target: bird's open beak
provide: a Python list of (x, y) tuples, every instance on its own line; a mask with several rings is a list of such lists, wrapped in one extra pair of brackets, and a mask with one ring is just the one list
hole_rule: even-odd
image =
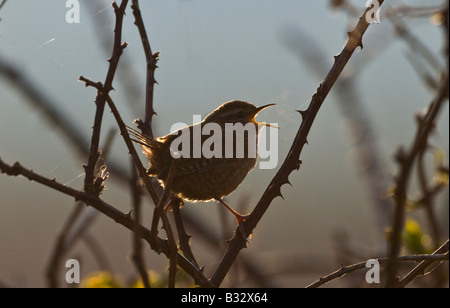
[(262, 124), (268, 127), (271, 127), (279, 129), (279, 127), (272, 125), (268, 123), (262, 122), (257, 122), (255, 119), (256, 116), (259, 112), (268, 107), (276, 105), (277, 104), (268, 104), (257, 108), (255, 113), (251, 120), (253, 123), (258, 124)]

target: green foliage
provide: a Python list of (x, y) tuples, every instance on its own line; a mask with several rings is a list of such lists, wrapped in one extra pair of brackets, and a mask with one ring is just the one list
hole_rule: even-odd
[(403, 240), (405, 247), (409, 253), (414, 254), (424, 254), (431, 253), (432, 249), (430, 246), (431, 243), (430, 236), (424, 233), (423, 229), (417, 221), (409, 217), (406, 221), (403, 236)]

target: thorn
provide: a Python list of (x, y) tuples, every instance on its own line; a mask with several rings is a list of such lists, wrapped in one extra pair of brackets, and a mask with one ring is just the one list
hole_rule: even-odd
[(133, 209), (132, 209), (126, 213), (125, 212), (125, 216), (129, 219), (133, 217), (131, 217), (133, 211), (135, 210)]
[(339, 56), (340, 55), (336, 55), (334, 56), (335, 62), (338, 60)]
[(302, 162), (302, 160), (298, 160), (296, 166), (297, 170), (299, 170), (301, 166)]
[(309, 113), (309, 109), (307, 109), (303, 111), (299, 110), (295, 110), (300, 113), (302, 117), (303, 122)]
[(281, 192), (281, 188), (279, 188), (277, 194), (279, 196), (284, 200), (284, 197)]

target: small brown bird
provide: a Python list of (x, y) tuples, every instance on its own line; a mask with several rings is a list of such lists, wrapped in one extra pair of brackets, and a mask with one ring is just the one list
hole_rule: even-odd
[[(173, 159), (177, 160), (174, 166), (172, 183), (169, 189), (172, 194), (182, 199), (194, 202), (216, 200), (225, 206), (236, 218), (242, 233), (246, 237), (242, 228), (242, 224), (248, 216), (239, 214), (222, 199), (234, 191), (241, 183), (249, 172), (255, 167), (257, 160), (257, 139), (261, 126), (270, 126), (270, 124), (255, 121), (255, 117), (259, 112), (273, 104), (258, 107), (248, 102), (235, 100), (223, 104), (209, 114), (199, 123), (184, 128), (166, 136), (155, 138), (148, 137), (131, 128), (128, 128), (131, 135), (138, 140), (133, 140), (141, 145), (143, 152), (148, 159), (150, 167), (147, 172), (151, 176), (155, 176), (165, 186)], [(180, 141), (183, 135), (189, 137), (187, 144)], [(235, 128), (230, 136), (230, 126)], [(195, 134), (201, 133), (196, 142)], [(219, 132), (208, 128), (220, 128)], [(248, 131), (238, 129), (244, 126)], [(231, 152), (228, 148), (231, 144), (233, 148)], [(180, 157), (180, 152), (182, 157), (174, 158), (177, 153)]]

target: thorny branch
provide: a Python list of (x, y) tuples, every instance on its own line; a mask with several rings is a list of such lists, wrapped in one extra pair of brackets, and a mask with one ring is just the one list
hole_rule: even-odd
[(402, 147), (396, 157), (400, 167), (400, 171), (395, 184), (394, 192), (395, 208), (392, 232), (390, 236), (390, 248), (389, 255), (391, 258), (387, 268), (387, 279), (386, 286), (391, 287), (395, 285), (396, 277), (396, 258), (399, 253), (401, 245), (401, 233), (406, 209), (407, 195), (407, 189), (413, 167), (416, 160), (421, 151), (428, 147), (428, 138), (435, 126), (435, 122), (443, 105), (448, 100), (449, 80), (447, 71), (447, 75), (442, 78), (440, 89), (436, 97), (431, 103), (425, 115), (418, 118), (418, 128), (415, 139), (409, 151), (406, 152)]
[[(170, 226), (166, 213), (160, 209), (164, 207), (165, 200), (164, 195), (168, 195), (168, 190), (166, 189), (161, 199), (159, 198), (145, 169), (141, 162), (129, 136), (127, 132), (126, 126), (121, 117), (114, 103), (109, 95), (108, 95), (106, 99), (119, 127), (121, 134), (132, 157), (138, 170), (139, 174), (143, 181), (154, 203), (158, 205), (155, 209), (154, 221), (152, 225), (152, 229), (150, 234), (155, 244), (157, 236), (157, 223), (161, 217), (161, 219), (168, 238), (169, 248), (169, 252), (168, 256), (170, 261), (170, 267), (169, 285), (173, 287), (175, 282), (176, 265), (179, 254), (177, 250), (175, 238)], [(97, 87), (101, 87), (101, 83), (95, 83), (82, 76), (79, 79), (89, 85)]]
[[(403, 279), (404, 283), (403, 287), (412, 280), (419, 275), (423, 275), (423, 271), (432, 264), (438, 262), (447, 261), (449, 260), (448, 249), (448, 240), (441, 248), (432, 254), (418, 255), (411, 255), (399, 257), (397, 259), (398, 262), (421, 262), (422, 266), (418, 265), (411, 273), (414, 272), (414, 274), (409, 274)], [(351, 272), (362, 269), (366, 268), (367, 261), (347, 266), (343, 266), (338, 270), (326, 276), (319, 278), (319, 280), (306, 287), (308, 288), (317, 288), (333, 280), (341, 277)], [(388, 257), (383, 258), (372, 259), (377, 261), (380, 265), (389, 263), (392, 259)], [(420, 266), (419, 270), (416, 269)]]
[[(349, 32), (349, 38), (343, 50), (339, 55), (335, 57), (335, 62), (325, 79), (320, 85), (315, 93), (307, 110), (300, 112), (303, 118), (303, 120), (289, 152), (281, 167), (266, 189), (257, 205), (245, 222), (244, 227), (246, 234), (251, 234), (275, 197), (281, 196), (281, 186), (289, 183), (289, 178), (290, 173), (299, 168), (301, 164), (300, 155), (304, 146), (307, 142), (307, 137), (319, 110), (328, 94), (354, 52), (359, 47), (363, 48), (362, 38), (369, 25), (365, 18), (369, 11), (369, 7), (361, 17), (359, 22), (353, 30)], [(241, 250), (246, 247), (246, 241), (241, 237), (237, 229), (234, 237), (231, 241), (227, 251), (210, 282), (219, 287), (235, 260)], [(379, 1), (380, 7), (384, 1)]]
[(146, 88), (145, 111), (145, 119), (140, 128), (144, 134), (148, 136), (153, 137), (152, 125), (152, 118), (156, 113), (153, 108), (154, 86), (156, 82), (154, 75), (157, 67), (157, 62), (159, 58), (159, 51), (153, 54), (151, 48), (147, 34), (146, 28), (145, 28), (140, 9), (138, 0), (132, 0), (131, 8), (135, 17), (135, 24), (138, 28), (142, 43), (147, 63)]
[[(76, 202), (72, 211), (63, 227), (61, 231), (59, 232), (53, 248), (51, 254), (49, 261), (46, 268), (46, 273), (48, 286), (52, 288), (57, 288), (59, 284), (58, 279), (59, 270), (61, 266), (62, 259), (73, 246), (75, 242), (81, 238), (86, 239), (85, 235), (89, 227), (97, 216), (100, 213), (91, 207), (90, 210), (84, 211), (87, 207), (81, 202)], [(106, 139), (106, 141), (103, 147), (103, 159), (106, 159), (110, 151), (116, 133), (116, 129), (111, 129)]]
[[(0, 158), (0, 171), (10, 176), (16, 176), (21, 175), (32, 181), (36, 182), (72, 197), (77, 201), (82, 201), (86, 204), (96, 209), (119, 224), (134, 232), (136, 226), (134, 220), (130, 214), (126, 214), (118, 210), (95, 195), (73, 189), (58, 182), (54, 178), (50, 179), (42, 176), (24, 167), (17, 162), (11, 166), (7, 164)], [(163, 240), (158, 237), (152, 237), (149, 230), (141, 225), (138, 225), (139, 234), (150, 246), (154, 251), (164, 253), (169, 259), (170, 255), (170, 250), (167, 240)], [(200, 285), (205, 287), (212, 286), (208, 279), (188, 260), (182, 255), (178, 253), (177, 260), (178, 264)]]
[[(126, 127), (116, 107), (109, 94), (106, 94), (106, 100), (115, 118), (128, 149), (134, 161), (140, 175), (155, 205), (158, 205), (155, 210), (154, 221), (157, 220), (152, 225), (152, 230), (150, 233), (153, 243), (157, 242), (157, 232), (155, 232), (155, 228), (157, 228), (157, 221), (161, 218), (168, 237), (168, 256), (170, 261), (169, 274), (169, 286), (174, 288), (175, 284), (176, 265), (179, 258), (175, 239), (165, 212), (160, 209), (164, 207), (165, 200), (164, 195), (160, 200), (136, 152), (127, 132)], [(99, 82), (94, 82), (82, 76), (80, 76), (79, 80), (85, 82), (86, 86), (94, 86), (100, 93), (104, 93), (105, 85)], [(143, 27), (139, 9), (138, 2), (134, 1), (134, 7), (133, 7), (137, 20), (141, 19), (141, 22), (137, 22), (140, 26), (137, 27), (139, 28)], [(121, 42), (117, 32), (121, 27), (116, 26), (114, 49), (118, 48), (122, 50), (125, 44), (117, 44), (117, 41)], [(152, 103), (153, 91), (149, 91), (147, 94), (148, 104), (145, 106), (150, 106), (152, 109)], [(144, 43), (144, 48), (148, 51), (150, 47), (147, 39), (147, 44)], [(120, 55), (121, 51), (113, 52), (113, 55)], [(144, 34), (141, 30), (141, 36), (146, 37), (145, 30)], [(150, 116), (148, 122), (151, 131)], [(156, 66), (151, 69), (154, 74)], [(123, 7), (122, 14), (123, 16), (125, 7)], [(140, 258), (138, 255), (137, 262), (139, 262)], [(142, 267), (142, 264), (138, 264), (138, 267)], [(152, 80), (152, 85), (154, 84), (154, 80)], [(157, 251), (161, 248), (158, 247), (156, 251)], [(164, 203), (160, 206), (159, 205), (160, 203)], [(119, 13), (115, 10), (117, 15)]]
[(142, 200), (141, 195), (141, 188), (139, 184), (139, 179), (137, 171), (134, 165), (133, 159), (131, 159), (132, 169), (131, 167), (132, 176), (130, 180), (130, 187), (132, 198), (132, 209), (134, 213), (135, 219), (135, 223), (133, 235), (133, 251), (132, 258), (135, 264), (136, 268), (138, 272), (141, 277), (143, 284), (146, 289), (151, 287), (148, 273), (146, 268), (144, 259), (143, 255), (142, 244), (140, 239), (141, 237), (139, 234), (139, 226), (141, 223), (142, 218), (141, 203)]
[(93, 194), (98, 194), (100, 193), (97, 180), (94, 174), (94, 169), (100, 154), (99, 149), (99, 144), (104, 108), (108, 94), (113, 88), (112, 84), (119, 61), (120, 57), (127, 45), (127, 43), (121, 44), (122, 36), (122, 29), (123, 19), (128, 0), (122, 0), (120, 7), (114, 1), (112, 5), (116, 16), (116, 20), (113, 52), (111, 57), (108, 61), (110, 63), (106, 79), (101, 88), (97, 88), (98, 90), (97, 96), (95, 100), (96, 105), (96, 109), (92, 135), (88, 161), (87, 165), (84, 166), (86, 174), (84, 188), (86, 192)]

